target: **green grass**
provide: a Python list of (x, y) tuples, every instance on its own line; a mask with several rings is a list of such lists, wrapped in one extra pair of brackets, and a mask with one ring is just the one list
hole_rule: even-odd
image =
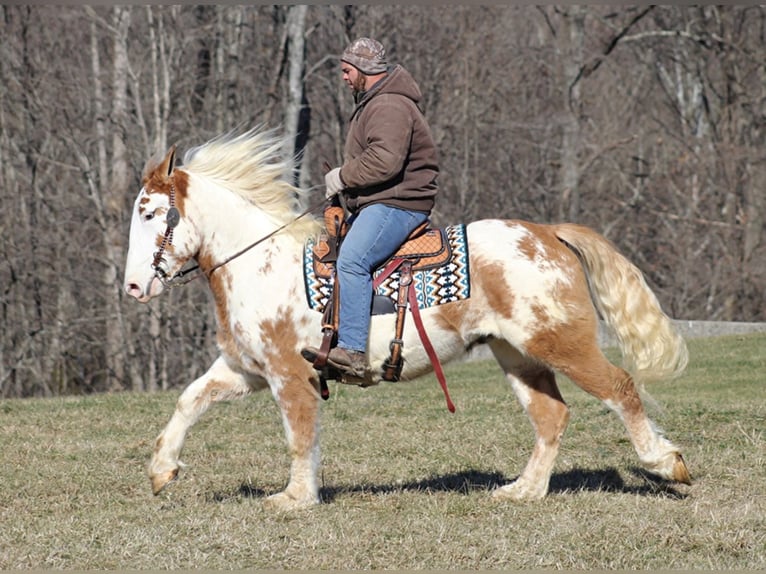
[(637, 459), (618, 419), (600, 403), (563, 379), (560, 386), (573, 414), (552, 479), (550, 496), (538, 503), (493, 503), (488, 492), (518, 475), (531, 451), (533, 434), (525, 416), (492, 361), (456, 364), (446, 371), (457, 413), (448, 413), (438, 384), (432, 376), (411, 384), (386, 384), (368, 389), (331, 386), (332, 398), (322, 406), (322, 505), (290, 514), (269, 513), (261, 500), (285, 487), (289, 463), (281, 422), (271, 396), (266, 393), (216, 407), (190, 432), (182, 459), (190, 466), (161, 496), (152, 497), (145, 471), (153, 440), (172, 414), (178, 391), (151, 395), (122, 394), (43, 400), (0, 401), (0, 569), (52, 568), (71, 569), (513, 569), (761, 569), (766, 567), (766, 468), (764, 388), (766, 368), (766, 335), (690, 340), (691, 363), (683, 378), (649, 388), (657, 405), (649, 408), (653, 419), (682, 448), (696, 483), (687, 488), (651, 480), (637, 468)]

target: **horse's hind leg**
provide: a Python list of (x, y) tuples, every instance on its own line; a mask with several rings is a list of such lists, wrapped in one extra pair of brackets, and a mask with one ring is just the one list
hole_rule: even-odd
[(620, 417), (642, 464), (647, 470), (663, 478), (688, 484), (692, 481), (679, 449), (670, 441), (660, 434), (646, 414), (643, 404), (635, 384), (629, 373), (609, 362), (598, 347), (595, 337), (592, 342), (588, 341), (576, 347), (576, 351), (565, 361), (553, 359), (553, 366), (559, 370), (585, 391), (600, 399)]
[(533, 451), (522, 474), (512, 483), (495, 489), (492, 496), (497, 499), (530, 500), (541, 499), (547, 494), (550, 478), (559, 449), (561, 438), (567, 426), (569, 418), (569, 411), (558, 389), (553, 372), (545, 366), (524, 356), (504, 341), (494, 340), (489, 345), (528, 416), (535, 432), (535, 443)]
[(155, 441), (154, 453), (149, 464), (148, 472), (154, 494), (158, 494), (167, 484), (176, 478), (182, 464), (179, 458), (188, 431), (210, 407), (212, 403), (244, 396), (252, 390), (244, 376), (230, 369), (222, 357), (219, 357), (206, 373), (191, 383), (179, 397), (174, 413), (165, 428)]

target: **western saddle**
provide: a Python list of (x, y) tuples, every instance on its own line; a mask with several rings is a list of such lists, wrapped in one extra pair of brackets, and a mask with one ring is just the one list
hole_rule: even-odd
[[(448, 262), (452, 256), (451, 248), (445, 236), (444, 230), (430, 227), (430, 221), (426, 221), (412, 232), (403, 244), (374, 274), (374, 290), (397, 269), (400, 275), (395, 304), (389, 297), (374, 294), (371, 314), (396, 313), (395, 332), (390, 344), (390, 355), (383, 365), (382, 380), (395, 382), (400, 379), (403, 363), (402, 355), (403, 335), (406, 311), (409, 303), (417, 329), (447, 398), (448, 408), (454, 412), (443, 378), (443, 373), (437, 357), (423, 327), (413, 284), (413, 272), (438, 267)], [(316, 277), (328, 280), (334, 277), (336, 262), (341, 243), (347, 232), (344, 208), (336, 201), (332, 201), (324, 210), (325, 229), (313, 249), (313, 266)], [(338, 282), (334, 280), (331, 298), (325, 308), (322, 323), (323, 337), (319, 353), (312, 364), (320, 375), (323, 399), (330, 397), (325, 380), (332, 379), (343, 382), (344, 375), (331, 368), (326, 361), (330, 349), (337, 344), (338, 312), (340, 303)], [(360, 386), (370, 386), (363, 381)]]

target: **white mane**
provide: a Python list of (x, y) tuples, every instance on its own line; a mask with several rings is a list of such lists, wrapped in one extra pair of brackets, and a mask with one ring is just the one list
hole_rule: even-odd
[[(214, 180), (252, 203), (276, 221), (283, 224), (293, 221), (303, 210), (303, 206), (308, 198), (307, 192), (291, 184), (285, 177), (291, 172), (291, 162), (282, 155), (282, 140), (274, 130), (266, 130), (256, 127), (238, 135), (232, 132), (217, 137), (200, 146), (187, 150), (183, 158), (183, 170)], [(289, 226), (288, 231), (297, 236), (305, 237), (317, 231), (321, 223), (312, 215), (306, 215)]]

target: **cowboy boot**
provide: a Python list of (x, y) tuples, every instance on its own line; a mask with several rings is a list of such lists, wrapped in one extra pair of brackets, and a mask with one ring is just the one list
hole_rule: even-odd
[(347, 349), (340, 347), (334, 347), (329, 353), (327, 357), (327, 363), (336, 368), (349, 377), (364, 378), (369, 369), (365, 353)]

